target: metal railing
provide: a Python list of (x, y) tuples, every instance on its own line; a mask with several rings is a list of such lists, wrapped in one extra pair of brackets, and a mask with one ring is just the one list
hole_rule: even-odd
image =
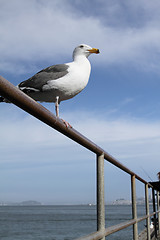
[[(138, 240), (138, 222), (142, 221), (146, 219), (147, 233), (147, 239), (150, 240), (150, 217), (153, 216), (154, 220), (155, 236), (157, 236), (157, 231), (160, 226), (159, 196), (159, 192), (155, 195), (155, 190), (151, 184), (147, 182), (135, 173), (122, 164), (109, 154), (101, 148), (73, 128), (67, 128), (62, 121), (53, 114), (48, 110), (28, 96), (21, 91), (5, 79), (0, 76), (0, 95), (4, 97), (14, 104), (35, 117), (58, 131), (96, 154), (97, 158), (97, 231), (86, 236), (76, 239), (79, 240), (104, 240), (106, 236), (133, 225), (133, 239)], [(104, 160), (106, 160), (130, 175), (131, 177), (131, 185), (132, 207), (132, 219), (117, 225), (105, 228), (105, 210), (104, 187)], [(136, 179), (145, 185), (145, 195), (146, 215), (142, 217), (138, 218), (137, 216), (136, 193)], [(153, 211), (150, 215), (149, 210), (149, 205), (148, 188), (152, 188), (153, 206)], [(156, 203), (155, 199), (157, 195), (157, 211), (156, 208)], [(158, 228), (156, 221), (158, 217)]]

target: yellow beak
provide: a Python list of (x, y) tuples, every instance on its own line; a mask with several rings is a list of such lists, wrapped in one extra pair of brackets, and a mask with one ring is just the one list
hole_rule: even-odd
[(93, 48), (87, 51), (91, 52), (89, 53), (94, 53), (99, 54), (100, 53), (99, 49), (95, 48)]

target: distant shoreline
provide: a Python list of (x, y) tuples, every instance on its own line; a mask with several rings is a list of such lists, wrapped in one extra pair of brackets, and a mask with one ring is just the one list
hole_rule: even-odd
[[(92, 205), (88, 204), (56, 204), (44, 203), (46, 204), (38, 202), (34, 203), (29, 203), (25, 202), (27, 203), (0, 203), (0, 207), (11, 206), (16, 207), (20, 206), (18, 207), (33, 206), (43, 206), (41, 207), (46, 206), (85, 206), (92, 207), (97, 205), (95, 204), (90, 204)], [(131, 203), (129, 204), (122, 204), (116, 203), (118, 204), (112, 203), (108, 203), (104, 205), (107, 206), (129, 206), (133, 205)], [(144, 203), (137, 203), (137, 205), (141, 205), (143, 206), (146, 204)]]

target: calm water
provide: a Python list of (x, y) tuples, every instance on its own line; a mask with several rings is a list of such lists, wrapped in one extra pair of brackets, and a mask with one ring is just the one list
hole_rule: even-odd
[[(0, 239), (3, 240), (71, 240), (90, 233), (96, 231), (96, 207), (83, 205), (79, 206), (73, 205), (75, 206), (0, 206)], [(114, 225), (126, 221), (131, 218), (131, 206), (106, 206), (106, 218), (107, 226)], [(126, 229), (107, 237), (107, 239), (118, 240), (132, 240), (132, 226)], [(138, 215), (141, 216), (145, 215), (145, 211), (143, 206), (138, 206)], [(144, 229), (145, 222), (142, 222), (139, 227), (139, 231)]]

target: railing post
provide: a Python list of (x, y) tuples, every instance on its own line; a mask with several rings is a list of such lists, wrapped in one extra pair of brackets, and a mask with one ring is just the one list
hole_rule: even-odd
[[(97, 231), (105, 230), (105, 207), (104, 190), (104, 154), (100, 155), (97, 155)], [(100, 240), (105, 240), (105, 237), (104, 237)]]
[[(158, 190), (157, 192), (157, 211), (159, 211), (160, 210), (160, 197), (159, 196), (160, 192)], [(158, 230), (160, 234), (160, 212), (158, 212), (157, 216), (158, 216)]]
[(148, 184), (145, 184), (145, 199), (146, 213), (147, 217), (148, 216), (146, 220), (147, 232), (147, 240), (150, 240), (151, 239), (150, 230), (150, 224), (149, 209), (149, 204), (148, 189)]
[[(132, 218), (136, 220), (137, 220), (137, 213), (136, 198), (136, 186), (135, 179), (135, 175), (131, 175), (131, 184), (132, 200)], [(137, 221), (133, 226), (133, 240), (138, 240), (138, 230)]]
[[(156, 207), (155, 200), (155, 191), (152, 187), (152, 192), (153, 206), (153, 212), (156, 212)], [(156, 213), (155, 213), (153, 217), (154, 222), (152, 223), (154, 224), (155, 236), (157, 239), (157, 228), (156, 217)]]

